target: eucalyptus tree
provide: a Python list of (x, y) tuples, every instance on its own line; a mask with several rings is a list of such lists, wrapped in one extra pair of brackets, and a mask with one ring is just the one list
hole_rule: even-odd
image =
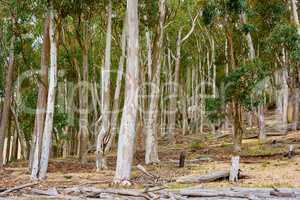
[(41, 66), (39, 88), (38, 95), (36, 112), (34, 130), (32, 140), (30, 156), (29, 161), (29, 167), (31, 170), (31, 174), (32, 178), (37, 178), (39, 167), (39, 163), (41, 151), (41, 145), (43, 133), (45, 116), (45, 110), (47, 103), (47, 98), (48, 76), (48, 71), (50, 51), (50, 42), (49, 31), (50, 17), (48, 12), (45, 17), (43, 37), (43, 43), (41, 55)]
[(127, 62), (126, 75), (125, 98), (120, 128), (119, 135), (118, 143), (117, 160), (115, 177), (114, 179), (116, 183), (126, 184), (130, 184), (130, 179), (134, 150), (134, 146), (136, 130), (135, 131), (137, 117), (138, 105), (138, 92), (139, 58), (139, 27), (138, 4), (138, 0), (127, 0), (127, 10), (126, 8), (128, 27), (128, 41), (127, 56), (128, 54)]
[[(175, 66), (173, 77), (171, 81), (170, 82), (172, 83), (170, 96), (171, 96), (169, 104), (169, 108), (168, 113), (169, 111), (168, 128), (168, 137), (172, 142), (174, 135), (174, 130), (176, 126), (176, 116), (178, 95), (179, 87), (178, 88), (180, 77), (180, 70), (181, 54), (181, 50), (182, 46), (184, 43), (186, 41), (190, 38), (194, 31), (197, 23), (197, 19), (198, 19), (201, 13), (198, 7), (197, 6), (197, 2), (192, 2), (194, 3), (193, 8), (196, 10), (193, 10), (194, 16), (189, 16), (187, 22), (191, 23), (190, 27), (186, 27), (185, 24), (174, 24), (177, 26), (172, 27), (179, 31), (177, 31), (175, 56), (174, 55), (175, 62)], [(190, 7), (189, 8), (191, 2), (187, 1), (189, 2), (180, 2), (179, 1), (178, 6), (188, 7), (186, 12), (191, 12)], [(172, 6), (176, 9), (176, 4)], [(184, 34), (183, 31), (187, 31), (186, 30), (188, 31)]]
[[(2, 111), (0, 129), (0, 168), (3, 167), (4, 162), (3, 158), (4, 142), (6, 135), (10, 119), (10, 109), (12, 98), (12, 89), (14, 68), (15, 62), (14, 64), (15, 56), (15, 47), (16, 37), (15, 32), (16, 32), (15, 28), (17, 18), (17, 14), (13, 9), (10, 14), (11, 16), (12, 31), (11, 29), (12, 34), (9, 51), (9, 57), (7, 70), (4, 87), (4, 101)], [(14, 4), (11, 6), (15, 6)]]
[(110, 0), (109, 1), (107, 8), (107, 22), (106, 43), (104, 63), (104, 67), (102, 68), (101, 91), (101, 111), (102, 123), (100, 131), (98, 134), (96, 144), (96, 164), (97, 170), (106, 169), (107, 167), (106, 160), (104, 156), (105, 152), (105, 137), (109, 136), (110, 122), (110, 76), (111, 64), (111, 60), (112, 26), (112, 1)]
[(164, 27), (166, 15), (166, 4), (165, 0), (159, 0), (158, 3), (159, 13), (159, 17), (154, 38), (155, 38), (153, 45), (152, 56), (151, 60), (152, 60), (150, 72), (151, 72), (151, 82), (150, 97), (151, 97), (149, 109), (147, 113), (146, 131), (145, 146), (146, 144), (145, 151), (145, 160), (146, 164), (157, 163), (159, 162), (158, 153), (158, 149), (157, 145), (158, 141), (157, 137), (157, 120), (158, 112), (160, 87), (161, 61), (163, 45), (164, 35)]

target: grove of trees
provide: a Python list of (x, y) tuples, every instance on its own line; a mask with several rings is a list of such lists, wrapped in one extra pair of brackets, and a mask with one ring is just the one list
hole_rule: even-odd
[(233, 135), (232, 142), (230, 181), (238, 181), (240, 153), (243, 148), (242, 138), (246, 131), (255, 130), (261, 143), (266, 140), (267, 133), (265, 121), (266, 113), (274, 110), (280, 121), (274, 128), (283, 134), (300, 129), (300, 29), (297, 0), (129, 0), (125, 1), (105, 0), (0, 0), (0, 169), (17, 160), (27, 160), (32, 180), (46, 179), (49, 159), (71, 157), (84, 165), (92, 156), (98, 173), (109, 167), (107, 156), (112, 152), (116, 152), (116, 164), (114, 180), (115, 184), (130, 185), (134, 154), (138, 150), (143, 152), (145, 165), (158, 165), (161, 161), (159, 154), (161, 146), (159, 141), (166, 141), (170, 144), (175, 144), (178, 137), (183, 138), (191, 134), (201, 135), (207, 133), (217, 135), (222, 131), (227, 131)]

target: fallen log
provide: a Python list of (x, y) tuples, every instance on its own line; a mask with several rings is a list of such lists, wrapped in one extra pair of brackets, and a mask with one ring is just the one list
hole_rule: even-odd
[(229, 192), (231, 191), (225, 192), (220, 192), (216, 191), (212, 192), (207, 191), (195, 190), (182, 190), (181, 192), (180, 190), (180, 195), (190, 197), (209, 197), (211, 198), (216, 197), (221, 198), (219, 197), (228, 198), (239, 198), (252, 200), (256, 200), (258, 199), (256, 196), (249, 194), (234, 192)]
[(293, 192), (281, 192), (280, 190), (273, 186), (273, 191), (270, 191), (270, 195), (272, 196), (288, 198), (295, 198), (296, 196), (297, 195)]
[(58, 196), (59, 194), (57, 190), (55, 189), (57, 188), (51, 188), (47, 190), (46, 191), (37, 189), (32, 189), (31, 192), (35, 194), (49, 196)]
[(0, 193), (8, 189), (6, 188), (0, 188)]
[(221, 172), (216, 172), (206, 175), (192, 175), (181, 177), (179, 177), (176, 181), (176, 182), (181, 183), (197, 183), (210, 182), (222, 179), (226, 179), (229, 178), (229, 171), (219, 171)]
[(84, 188), (77, 188), (83, 193), (92, 193), (96, 196), (98, 196), (102, 193), (112, 194), (119, 195), (137, 197), (142, 197), (150, 200), (151, 198), (147, 196), (147, 195), (143, 193), (138, 190), (132, 189), (101, 189), (90, 187), (92, 188), (88, 188), (82, 187)]
[(270, 194), (272, 196), (280, 197), (287, 198), (296, 198), (296, 194), (292, 192), (291, 193), (287, 192), (273, 191), (271, 191)]
[[(284, 136), (288, 135), (285, 133), (266, 133), (267, 138), (268, 137), (273, 137)], [(259, 135), (257, 134), (253, 135), (251, 135), (243, 137), (243, 139), (255, 139), (259, 137)]]
[(83, 183), (78, 185), (79, 186), (89, 185), (98, 184), (108, 184), (112, 182), (112, 180), (105, 180), (101, 181), (92, 181)]
[(16, 186), (12, 188), (6, 190), (0, 193), (0, 196), (4, 196), (14, 191), (29, 187), (31, 187), (38, 184), (37, 182), (32, 182), (34, 183), (27, 183), (22, 185)]

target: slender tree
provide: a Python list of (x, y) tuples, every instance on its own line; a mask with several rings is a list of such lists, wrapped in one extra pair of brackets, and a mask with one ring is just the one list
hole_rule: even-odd
[(33, 135), (31, 148), (30, 155), (30, 159), (29, 166), (31, 169), (31, 177), (36, 180), (38, 175), (40, 157), (41, 151), (41, 147), (43, 135), (44, 125), (45, 116), (47, 103), (47, 99), (48, 77), (48, 71), (49, 63), (50, 49), (49, 26), (50, 18), (48, 12), (45, 17), (44, 28), (43, 38), (43, 42), (41, 56), (41, 65), (40, 76), (41, 78), (39, 84), (38, 97), (37, 102), (37, 106), (35, 118), (35, 122)]
[(105, 155), (105, 147), (107, 144), (107, 138), (109, 138), (110, 120), (110, 79), (111, 57), (111, 51), (112, 29), (112, 3), (113, 2), (109, 1), (108, 10), (107, 26), (106, 41), (105, 55), (104, 64), (104, 68), (102, 69), (101, 96), (102, 101), (101, 102), (102, 110), (101, 108), (102, 122), (100, 133), (99, 133), (97, 138), (96, 153), (96, 164), (97, 170), (106, 169), (107, 165)]
[(139, 26), (138, 11), (138, 0), (127, 0), (127, 11), (128, 33), (128, 44), (127, 53), (128, 53), (126, 74), (125, 99), (120, 129), (119, 134), (118, 146), (117, 159), (116, 171), (114, 181), (115, 179), (115, 183), (130, 184), (130, 178), (133, 158), (134, 150), (134, 145), (136, 130), (135, 131), (138, 107), (138, 88), (139, 66), (139, 31), (138, 24)]
[(16, 17), (15, 13), (12, 13), (11, 19), (12, 25), (12, 31), (13, 33), (11, 39), (9, 53), (9, 57), (7, 71), (5, 81), (4, 92), (5, 90), (4, 101), (2, 111), (1, 121), (0, 128), (0, 168), (3, 167), (4, 161), (3, 159), (4, 141), (7, 134), (8, 128), (10, 121), (10, 109), (12, 98), (12, 89), (13, 79), (15, 60), (15, 52), (14, 54), (15, 48), (15, 39), (16, 41), (15, 30)]
[(55, 30), (54, 11), (51, 7), (49, 12), (50, 18), (49, 32), (50, 42), (50, 63), (49, 82), (47, 102), (47, 108), (46, 112), (44, 129), (43, 134), (42, 147), (40, 163), (40, 166), (38, 178), (41, 179), (45, 179), (46, 177), (48, 166), (50, 151), (51, 140), (53, 128), (54, 107), (57, 81), (57, 47)]

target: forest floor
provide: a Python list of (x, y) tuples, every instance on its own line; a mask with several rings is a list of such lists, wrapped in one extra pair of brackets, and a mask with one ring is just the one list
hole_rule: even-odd
[[(243, 149), (241, 155), (241, 169), (243, 173), (247, 175), (246, 179), (241, 179), (237, 184), (232, 184), (225, 180), (207, 183), (195, 184), (186, 184), (175, 182), (178, 177), (192, 174), (199, 175), (203, 175), (218, 171), (229, 170), (232, 145), (230, 136), (217, 139), (216, 135), (208, 134), (200, 134), (187, 135), (178, 140), (176, 144), (163, 145), (164, 141), (161, 141), (159, 156), (161, 161), (159, 165), (145, 166), (142, 151), (137, 151), (134, 162), (134, 166), (141, 164), (150, 172), (160, 177), (161, 183), (169, 189), (179, 189), (192, 187), (219, 188), (241, 187), (252, 188), (269, 188), (273, 187), (280, 188), (300, 188), (300, 156), (297, 150), (300, 146), (300, 132), (290, 132), (285, 136), (276, 136), (268, 137), (264, 143), (260, 143), (257, 139), (245, 139), (243, 142)], [(114, 152), (108, 157), (109, 170), (105, 170), (100, 172), (96, 172), (94, 155), (89, 155), (88, 163), (82, 166), (75, 158), (59, 159), (52, 159), (49, 164), (49, 171), (47, 180), (41, 182), (35, 187), (41, 189), (54, 188), (66, 188), (78, 186), (91, 186), (99, 188), (109, 188), (113, 187), (111, 183), (114, 175), (114, 171), (116, 156)], [(30, 182), (30, 175), (27, 168), (28, 162), (18, 161), (10, 164), (0, 171), (0, 189), (8, 188)], [(133, 167), (132, 179), (134, 184), (130, 188), (141, 189), (148, 185), (153, 183), (135, 167)], [(186, 164), (184, 168), (179, 168), (177, 162), (181, 152), (185, 152), (186, 156)], [(289, 145), (293, 144), (296, 151), (296, 155), (292, 159), (288, 159), (285, 155), (288, 151)]]

